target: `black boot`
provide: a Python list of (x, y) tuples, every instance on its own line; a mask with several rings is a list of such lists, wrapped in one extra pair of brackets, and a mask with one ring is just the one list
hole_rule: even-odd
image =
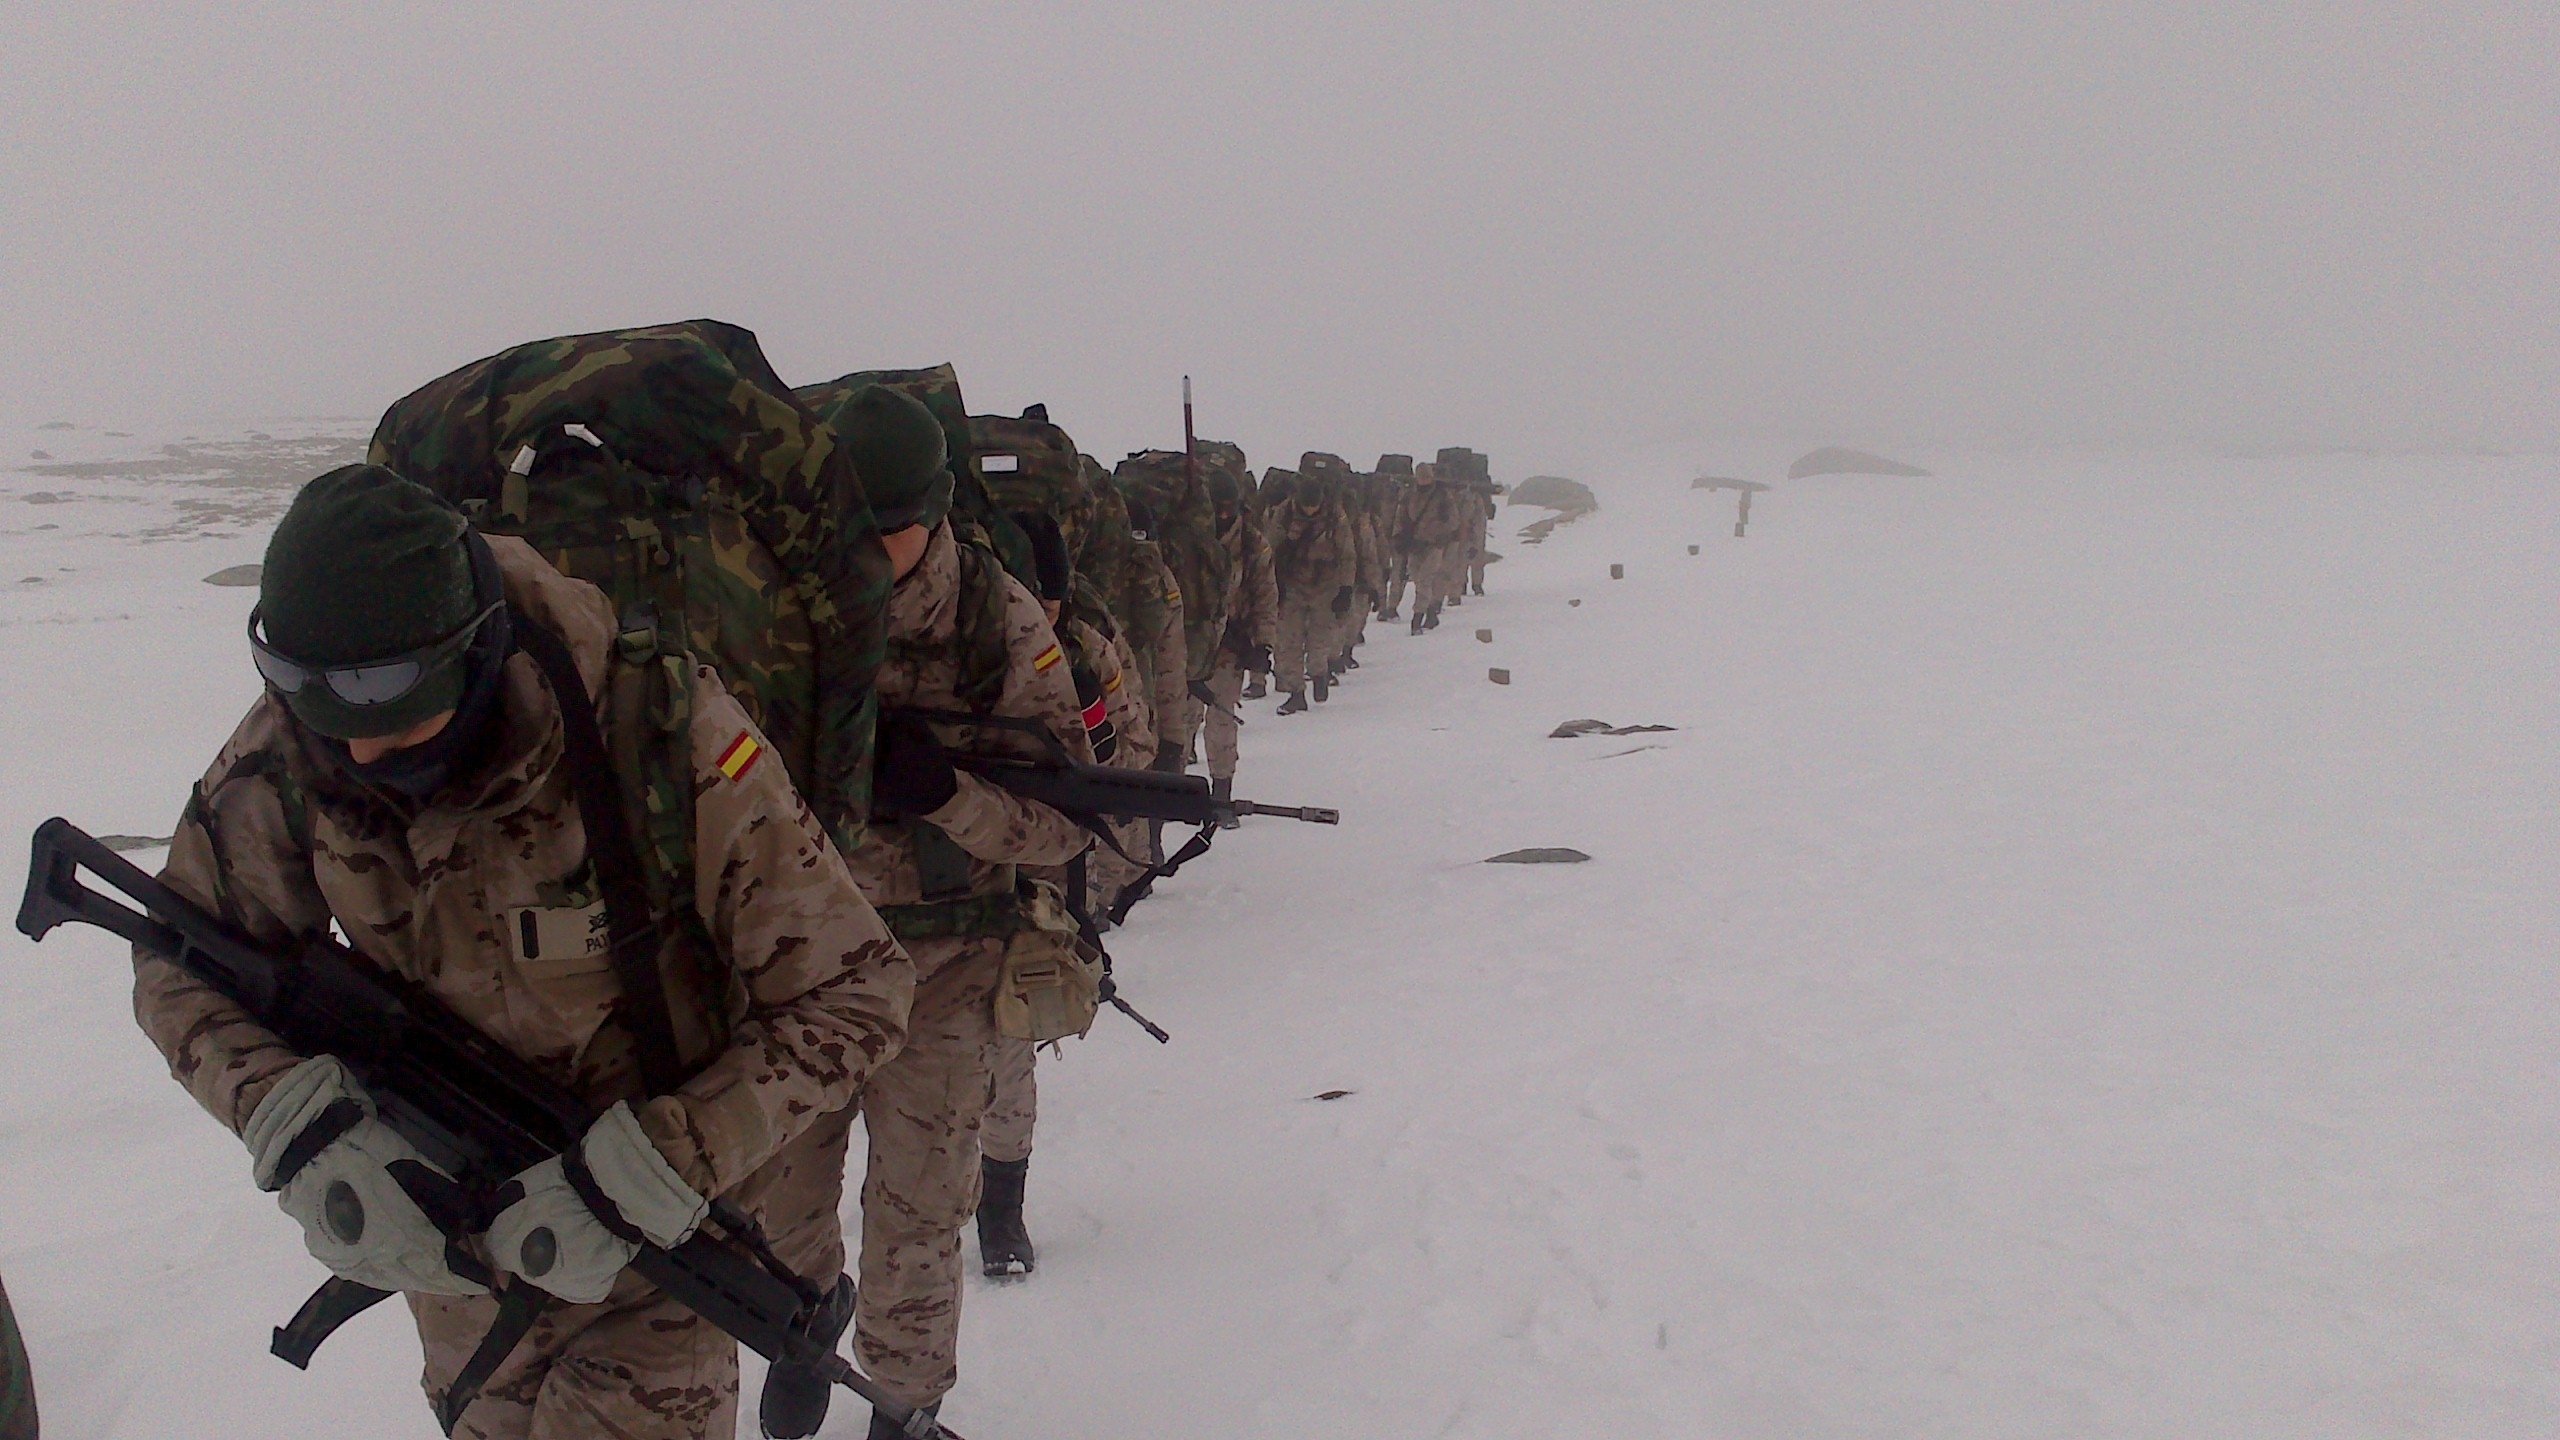
[(1343, 658), (1343, 665), (1347, 670), (1358, 669), (1360, 665), (1356, 658), (1356, 654), (1352, 651), (1345, 651)]
[[(872, 1414), (867, 1440), (906, 1440), (910, 1434), (908, 1430), (888, 1420), (876, 1407)], [(926, 1414), (938, 1416), (941, 1402), (937, 1401), (923, 1408)]]
[[(1213, 800), (1221, 802), (1232, 801), (1232, 777), (1212, 777), (1212, 792)], [(1240, 828), (1240, 819), (1230, 813), (1218, 822), (1221, 829), (1232, 830)]]
[(1277, 707), (1276, 714), (1287, 715), (1302, 713), (1308, 709), (1307, 699), (1303, 690), (1289, 692), (1281, 704)]
[(982, 1197), (976, 1213), (983, 1273), (992, 1278), (1016, 1278), (1030, 1275), (1036, 1267), (1036, 1254), (1024, 1222), (1023, 1205), (1028, 1159), (1007, 1162), (982, 1157)]
[[(777, 1361), (768, 1370), (759, 1402), (760, 1432), (771, 1440), (796, 1440), (815, 1435), (825, 1419), (834, 1387), (830, 1378), (806, 1366)], [(831, 1351), (853, 1317), (855, 1289), (851, 1278), (839, 1275), (836, 1287), (807, 1323), (807, 1331)]]
[(1242, 699), (1262, 698), (1269, 693), (1263, 675), (1255, 674), (1241, 691)]
[(1330, 682), (1326, 674), (1319, 673), (1311, 677), (1312, 698), (1318, 703), (1325, 703), (1329, 697)]

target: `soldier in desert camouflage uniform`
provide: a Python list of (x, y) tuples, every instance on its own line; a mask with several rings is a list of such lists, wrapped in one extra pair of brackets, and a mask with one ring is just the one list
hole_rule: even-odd
[(1317, 702), (1327, 698), (1330, 682), (1328, 661), (1355, 598), (1358, 577), (1356, 543), (1339, 498), (1319, 473), (1276, 472), (1265, 480), (1277, 479), (1287, 485), (1288, 499), (1273, 511), (1270, 533), (1279, 606), (1273, 671), (1275, 683), (1287, 696), (1276, 713), (1293, 714), (1306, 711), (1310, 686)]
[(1399, 618), (1403, 597), (1412, 580), (1410, 554), (1396, 539), (1413, 480), (1413, 459), (1408, 455), (1389, 453), (1380, 455), (1375, 475), (1383, 487), (1378, 506), (1378, 520), (1385, 571), (1385, 589), (1377, 608), (1376, 617), (1385, 621)]
[(1474, 498), (1446, 476), (1437, 463), (1425, 462), (1416, 466), (1414, 481), (1397, 522), (1395, 545), (1408, 557), (1416, 585), (1409, 631), (1417, 635), (1440, 624), (1441, 608), (1463, 577)]
[[(786, 1260), (811, 1276), (833, 1275), (843, 1259), (837, 1210), (851, 1098), (901, 1044), (915, 973), (754, 726), (707, 666), (684, 667), (684, 693), (655, 697), (681, 720), (666, 746), (679, 773), (647, 778), (692, 799), (691, 861), (658, 965), (667, 1001), (655, 1027), (624, 993), (600, 942), (598, 884), (564, 754), (562, 711), (549, 679), (521, 645), (554, 636), (602, 713), (674, 672), (619, 657), (617, 620), (599, 590), (555, 572), (520, 540), (476, 537), (441, 499), (374, 466), (323, 475), (297, 497), (268, 549), (252, 637), (269, 686), (193, 792), (162, 878), (260, 941), (281, 946), (336, 926), (376, 964), (427, 989), (465, 1021), (606, 1112), (578, 1147), (585, 1187), (556, 1158), (527, 1171), (477, 1243), (500, 1274), (561, 1297), (494, 1373), (454, 1433), (480, 1440), (731, 1436), (737, 1408), (736, 1342), (628, 1270), (630, 1230), (663, 1245), (688, 1234), (715, 1196), (759, 1215)], [(372, 1115), (370, 1097), (335, 1058), (297, 1055), (225, 998), (153, 954), (136, 952), (136, 1017), (197, 1101), (250, 1144), (255, 1179), (305, 1226), (308, 1248), (341, 1276), (406, 1294), (424, 1344), (426, 1391), (439, 1404), (497, 1310), (482, 1284), (453, 1270), (445, 1237), (421, 1206), (416, 1152)], [(683, 1082), (654, 1095), (644, 1082), (651, 1035), (671, 1036)], [(388, 694), (365, 686), (384, 675), (407, 684)]]
[(1374, 595), (1380, 583), (1377, 557), (1362, 516), (1364, 506), (1357, 476), (1340, 456), (1312, 451), (1302, 455), (1299, 474), (1328, 495), (1337, 513), (1336, 530), (1348, 554), (1352, 600), (1333, 612), (1333, 620), (1321, 642), (1321, 673), (1336, 684), (1352, 665), (1350, 654), (1358, 638), (1366, 607), (1359, 598), (1363, 593)]
[(1237, 707), (1243, 698), (1245, 673), (1269, 669), (1276, 638), (1278, 600), (1269, 548), (1245, 503), (1237, 477), (1222, 469), (1210, 476), (1222, 542), (1229, 556), (1230, 590), (1223, 608), (1227, 618), (1208, 685), (1212, 702), (1205, 710), (1204, 745), (1214, 796), (1229, 799), (1239, 759)]
[[(940, 733), (973, 747), (1041, 753), (1027, 738), (997, 729), (954, 733), (916, 712), (965, 712), (1037, 721), (1078, 761), (1093, 758), (1070, 668), (1038, 600), (1007, 574), (993, 555), (960, 547), (946, 519), (954, 482), (941, 428), (918, 402), (875, 386), (823, 413), (853, 454), (899, 578), (889, 598), (888, 656), (877, 677), (882, 713), (872, 826), (845, 859), (855, 880), (915, 961), (917, 982), (906, 1047), (874, 1075), (861, 1100), (871, 1147), (865, 1184), (855, 1352), (872, 1375), (907, 1404), (934, 1406), (956, 1381), (963, 1230), (980, 1205), (981, 1131), (1000, 1043), (992, 1008), (1010, 937), (1022, 928), (1029, 867), (1065, 867), (1085, 851), (1088, 835), (1069, 817), (954, 769)], [(875, 1412), (875, 1435), (895, 1432)]]

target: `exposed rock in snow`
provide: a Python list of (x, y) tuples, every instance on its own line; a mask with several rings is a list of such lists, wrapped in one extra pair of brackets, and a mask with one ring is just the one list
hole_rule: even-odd
[(1859, 474), (1914, 477), (1928, 477), (1931, 471), (1861, 451), (1840, 447), (1822, 447), (1808, 453), (1789, 467), (1788, 478), (1795, 479), (1828, 474)]

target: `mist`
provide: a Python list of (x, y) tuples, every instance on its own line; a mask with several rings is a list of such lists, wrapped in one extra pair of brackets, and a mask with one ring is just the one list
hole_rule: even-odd
[(1178, 439), (1178, 377), (1197, 376), (1202, 426), (1271, 464), (1312, 445), (1352, 456), (1469, 443), (1509, 472), (1740, 435), (1905, 444), (2532, 449), (2560, 444), (2559, 8), (2548, 5), (1481, 5), (391, 6), (91, 4), (0, 9), (0, 418), (100, 423), (373, 412), (427, 379), (511, 342), (707, 314), (750, 326), (795, 384), (862, 368), (956, 362), (975, 410), (1041, 403), (1098, 455)]

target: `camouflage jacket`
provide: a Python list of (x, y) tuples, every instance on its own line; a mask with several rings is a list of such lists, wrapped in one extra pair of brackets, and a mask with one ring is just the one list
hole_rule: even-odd
[(1160, 742), (1176, 738), (1168, 733), (1188, 702), (1189, 663), (1185, 626), (1185, 600), (1178, 583), (1154, 542), (1136, 541), (1131, 545), (1129, 588), (1142, 598), (1133, 608), (1158, 618), (1152, 634), (1137, 626), (1124, 626), (1124, 634), (1129, 638)]
[(1295, 498), (1272, 513), (1269, 522), (1277, 593), (1283, 603), (1293, 603), (1305, 596), (1326, 603), (1342, 587), (1356, 585), (1359, 576), (1357, 549), (1349, 518), (1338, 499), (1328, 497), (1313, 513)]
[[(892, 590), (889, 608), (889, 654), (876, 679), (882, 708), (956, 711), (971, 708), (961, 699), (960, 558), (948, 523), (937, 526), (922, 559)], [(1021, 799), (990, 782), (962, 773), (952, 800), (920, 819), (957, 846), (964, 860), (967, 897), (1007, 897), (1015, 888), (1017, 866), (1063, 866), (1083, 851), (1090, 837), (1074, 821), (1050, 807)], [(1092, 758), (1070, 668), (1036, 598), (1007, 575), (1001, 623), (1007, 664), (1000, 693), (987, 713), (1039, 721), (1080, 761)], [(919, 864), (919, 827), (909, 822), (876, 820), (846, 859), (855, 881), (872, 904), (890, 910), (927, 904), (926, 878)], [(1001, 730), (943, 726), (936, 730), (953, 749), (1026, 754), (1041, 753), (1030, 738)]]
[[(559, 707), (531, 658), (509, 658), (492, 758), (420, 809), (397, 808), (350, 778), (271, 694), (257, 701), (209, 770), (177, 829), (163, 880), (263, 941), (282, 946), (336, 924), (351, 945), (385, 970), (420, 984), (474, 1027), (596, 1105), (632, 1100), (650, 1137), (697, 1191), (716, 1196), (737, 1187), (821, 1113), (841, 1108), (902, 1041), (915, 972), (860, 892), (778, 761), (758, 763), (765, 741), (708, 667), (690, 667), (689, 730), (693, 799), (691, 902), (714, 949), (692, 974), (666, 974), (679, 1038), (711, 1028), (728, 1037), (674, 1093), (645, 1100), (633, 1037), (616, 1013), (621, 989), (599, 945), (548, 957), (515, 940), (527, 911), (578, 911), (594, 889), (583, 826), (564, 762)], [(198, 1102), (236, 1132), (297, 1056), (224, 997), (152, 954), (136, 952), (135, 1008), (139, 1023)], [(519, 540), (491, 536), (511, 605), (565, 641), (604, 710), (616, 627), (602, 592), (555, 572)]]
[(1222, 539), (1229, 553), (1231, 579), (1226, 611), (1228, 617), (1221, 644), (1221, 656), (1239, 661), (1254, 647), (1269, 647), (1276, 643), (1278, 601), (1271, 551), (1256, 516), (1242, 514)]
[(1354, 543), (1356, 571), (1355, 585), (1364, 592), (1373, 596), (1385, 590), (1386, 556), (1375, 516), (1366, 505), (1354, 503), (1349, 512)]
[(1125, 645), (1085, 622), (1067, 616), (1058, 627), (1061, 640), (1091, 669), (1101, 687), (1103, 714), (1121, 747), (1109, 756), (1096, 755), (1101, 763), (1121, 765), (1137, 764), (1141, 755), (1151, 760), (1156, 730), (1144, 698), (1130, 682)]
[(1408, 492), (1396, 528), (1396, 548), (1406, 552), (1434, 550), (1469, 538), (1473, 532), (1470, 511), (1475, 508), (1468, 493), (1457, 485), (1441, 481), (1426, 481), (1415, 484)]

